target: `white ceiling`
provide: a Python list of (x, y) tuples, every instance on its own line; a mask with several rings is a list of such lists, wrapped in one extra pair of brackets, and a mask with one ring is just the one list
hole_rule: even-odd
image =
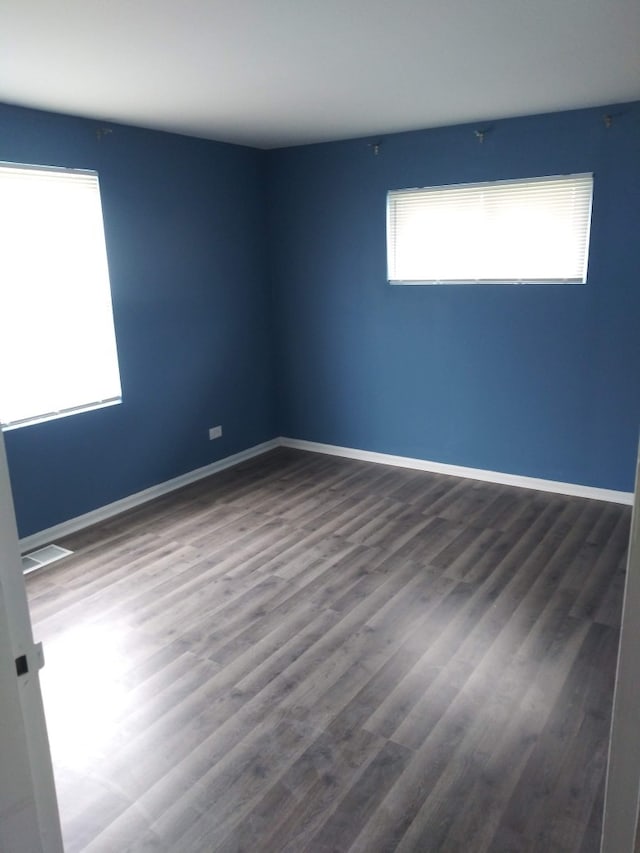
[(267, 148), (495, 118), (640, 99), (640, 0), (234, 0), (0, 0), (0, 101)]

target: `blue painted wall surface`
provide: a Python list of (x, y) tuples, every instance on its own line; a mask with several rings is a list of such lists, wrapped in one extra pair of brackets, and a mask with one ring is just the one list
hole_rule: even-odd
[[(2, 160), (96, 169), (100, 176), (122, 378), (124, 404), (5, 433), (20, 531), (23, 537), (280, 434), (293, 437), (494, 470), (622, 490), (632, 490), (640, 404), (640, 104), (491, 122), (482, 145), (470, 125), (387, 136), (375, 157), (367, 139), (266, 152), (117, 125), (99, 142), (95, 133), (104, 123), (0, 105), (0, 156)], [(588, 285), (582, 286), (391, 286), (386, 283), (385, 204), (388, 189), (586, 171), (596, 173)], [(209, 443), (206, 428), (223, 423), (224, 439)], [(607, 110), (615, 116), (609, 129), (601, 119)]]
[[(382, 138), (378, 157), (364, 139), (269, 152), (270, 262), (276, 321), (279, 431), (286, 436), (461, 465), (620, 490), (632, 490), (640, 410), (640, 104), (578, 111), (393, 135)], [(386, 194), (389, 189), (593, 171), (595, 183), (588, 284), (580, 286), (528, 285), (389, 286), (386, 281)], [(473, 133), (477, 126), (489, 127), (482, 145)], [(614, 114), (612, 127), (605, 127), (603, 113)]]
[[(265, 276), (263, 151), (115, 125), (99, 142), (95, 133), (104, 123), (0, 105), (0, 160), (94, 169), (99, 171), (123, 391), (123, 404), (5, 433), (19, 528), (23, 536), (78, 515), (273, 437), (275, 433), (270, 302)], [(210, 443), (207, 429), (222, 423), (224, 438)]]

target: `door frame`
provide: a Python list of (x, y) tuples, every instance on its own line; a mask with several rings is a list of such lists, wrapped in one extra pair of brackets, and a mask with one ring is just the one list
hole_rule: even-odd
[[(63, 847), (51, 758), (38, 672), (43, 664), (41, 647), (34, 644), (21, 560), (18, 536), (3, 433), (0, 429), (0, 744), (3, 760), (0, 764), (0, 849), (9, 853), (28, 850), (32, 853), (62, 853)], [(18, 675), (17, 662), (21, 657), (24, 674)]]
[(601, 853), (634, 853), (639, 812), (640, 790), (640, 520), (639, 490), (640, 484), (640, 456), (639, 452), (636, 474), (636, 483), (629, 548), (611, 727), (601, 849)]

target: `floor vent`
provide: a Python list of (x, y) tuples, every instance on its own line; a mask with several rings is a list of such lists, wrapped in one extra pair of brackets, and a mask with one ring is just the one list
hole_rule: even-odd
[(22, 566), (24, 574), (32, 572), (72, 554), (74, 552), (56, 545), (49, 545), (23, 556), (22, 557)]

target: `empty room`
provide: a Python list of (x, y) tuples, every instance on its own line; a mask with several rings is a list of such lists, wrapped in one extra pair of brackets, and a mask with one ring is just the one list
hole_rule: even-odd
[(0, 853), (242, 853), (637, 853), (640, 785), (640, 548), (634, 504), (640, 413), (640, 7), (636, 0), (460, 3), (429, 0), (264, 3), (7, 0), (0, 38)]

